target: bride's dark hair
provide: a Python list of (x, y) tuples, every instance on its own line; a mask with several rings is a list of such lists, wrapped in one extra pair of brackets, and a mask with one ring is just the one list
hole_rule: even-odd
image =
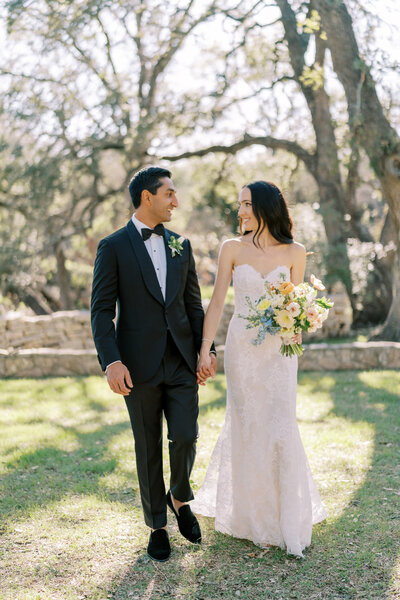
[[(259, 238), (266, 226), (273, 237), (282, 244), (289, 244), (293, 242), (293, 236), (292, 232), (293, 224), (291, 219), (286, 201), (282, 193), (276, 185), (270, 182), (262, 181), (256, 181), (242, 187), (250, 189), (252, 203), (252, 209), (258, 224), (256, 232), (242, 232), (243, 234), (252, 233), (254, 244), (259, 246)], [(240, 229), (242, 224), (240, 219)]]

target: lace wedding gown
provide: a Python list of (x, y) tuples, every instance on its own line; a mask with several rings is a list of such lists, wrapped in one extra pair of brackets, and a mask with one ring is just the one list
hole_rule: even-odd
[(326, 514), (312, 476), (300, 436), (296, 418), (297, 357), (289, 358), (280, 356), (281, 337), (267, 334), (261, 345), (256, 346), (251, 343), (256, 334), (257, 329), (246, 329), (247, 321), (238, 316), (249, 313), (245, 298), (249, 296), (252, 301), (257, 301), (264, 291), (264, 281), (277, 283), (282, 273), (290, 281), (290, 272), (287, 266), (277, 267), (264, 277), (250, 265), (243, 264), (235, 268), (233, 276), (235, 299), (235, 311), (229, 326), (225, 350), (225, 371), (227, 383), (227, 404), (225, 420), (218, 440), (213, 452), (204, 483), (191, 505), (195, 513), (215, 518), (215, 529), (238, 538), (246, 538), (260, 546), (275, 545), (286, 549), (288, 554), (302, 556), (303, 549), (311, 544), (312, 524), (324, 520)]

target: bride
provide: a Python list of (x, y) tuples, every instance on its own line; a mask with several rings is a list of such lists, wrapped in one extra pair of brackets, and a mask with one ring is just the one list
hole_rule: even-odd
[(195, 513), (215, 518), (215, 529), (238, 538), (248, 539), (262, 547), (273, 545), (286, 549), (288, 554), (301, 557), (304, 549), (311, 544), (312, 525), (325, 519), (326, 513), (313, 480), (296, 421), (297, 357), (287, 358), (280, 355), (281, 337), (267, 334), (265, 339), (258, 347), (250, 342), (255, 336), (255, 329), (246, 329), (246, 320), (239, 316), (247, 314), (246, 295), (255, 303), (263, 293), (265, 280), (274, 283), (281, 282), (283, 277), (296, 285), (303, 281), (306, 257), (305, 247), (293, 240), (292, 224), (285, 199), (276, 185), (262, 181), (257, 181), (244, 186), (239, 195), (239, 219), (242, 236), (223, 242), (220, 253), (218, 271), (213, 293), (204, 322), (202, 344), (198, 367), (198, 379), (201, 384), (211, 373), (209, 350), (216, 333), (223, 309), (226, 293), (232, 277), (235, 296), (235, 310), (229, 326), (225, 349), (225, 370), (227, 385), (227, 406), (224, 424), (213, 452), (204, 483), (191, 505)]

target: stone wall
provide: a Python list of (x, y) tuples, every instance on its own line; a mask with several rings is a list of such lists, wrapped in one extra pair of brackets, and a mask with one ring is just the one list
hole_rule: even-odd
[[(378, 342), (358, 343), (351, 343), (330, 345), (322, 343), (306, 345), (305, 352), (299, 360), (299, 369), (303, 371), (317, 371), (373, 369), (400, 369), (400, 343), (390, 342)], [(95, 350), (53, 349), (39, 348), (37, 349), (26, 349), (9, 352), (5, 350), (0, 350), (0, 376), (6, 377), (72, 376), (77, 375), (97, 375), (101, 373)], [(217, 346), (219, 371), (223, 372), (224, 346)]]
[[(90, 326), (90, 311), (60, 311), (47, 316), (23, 316), (17, 313), (12, 313), (0, 318), (0, 348), (11, 351), (20, 349), (39, 348), (82, 349), (94, 349)], [(340, 337), (349, 335), (352, 317), (351, 310), (347, 296), (338, 290), (330, 295), (335, 302), (334, 306), (330, 311), (329, 319), (324, 323), (324, 327), (313, 334), (308, 334), (305, 338), (310, 342), (328, 337)], [(226, 303), (215, 340), (216, 345), (224, 345), (229, 322), (234, 310), (234, 303)], [(207, 309), (209, 301), (204, 301), (204, 308)]]
[(31, 377), (54, 376), (97, 375), (102, 373), (97, 357), (96, 349), (66, 349), (44, 348), (36, 348), (34, 349), (24, 349), (11, 352), (0, 349), (0, 377)]
[(0, 317), (0, 348), (10, 350), (34, 348), (59, 348), (82, 349), (94, 349), (90, 326), (90, 311), (61, 311), (45, 316), (22, 316), (17, 313), (8, 314), (4, 317)]
[[(101, 374), (90, 330), (90, 316), (88, 311), (70, 311), (55, 313), (49, 316), (29, 317), (13, 314), (0, 319), (0, 376), (16, 377)], [(304, 370), (328, 370), (386, 368), (400, 368), (400, 344), (389, 342), (370, 342), (332, 345), (321, 343), (309, 343), (305, 352), (299, 361), (299, 369)], [(333, 310), (327, 326), (323, 331), (331, 332), (334, 322), (337, 333), (348, 333), (348, 307), (338, 302), (335, 307), (337, 312), (335, 317)], [(223, 355), (226, 332), (233, 310), (233, 304), (226, 304), (216, 339), (219, 357), (219, 369), (223, 370)]]

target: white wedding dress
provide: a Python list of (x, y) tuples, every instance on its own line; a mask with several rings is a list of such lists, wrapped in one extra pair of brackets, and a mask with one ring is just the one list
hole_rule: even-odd
[(287, 266), (277, 267), (264, 277), (250, 265), (243, 264), (235, 268), (233, 276), (235, 299), (235, 311), (229, 326), (225, 350), (225, 371), (227, 383), (227, 403), (225, 420), (218, 440), (213, 452), (204, 483), (191, 505), (193, 511), (198, 514), (215, 518), (215, 529), (238, 538), (248, 539), (260, 546), (274, 545), (286, 549), (288, 554), (303, 556), (302, 551), (311, 544), (312, 525), (325, 519), (326, 513), (314, 482), (300, 436), (296, 418), (297, 358), (282, 357), (279, 351), (281, 343), (280, 337), (267, 334), (265, 340), (257, 347), (250, 342), (256, 335), (257, 329), (246, 329), (247, 321), (238, 315), (247, 315), (246, 295), (254, 302), (263, 294), (265, 280), (277, 283), (282, 273), (290, 281), (290, 272)]

